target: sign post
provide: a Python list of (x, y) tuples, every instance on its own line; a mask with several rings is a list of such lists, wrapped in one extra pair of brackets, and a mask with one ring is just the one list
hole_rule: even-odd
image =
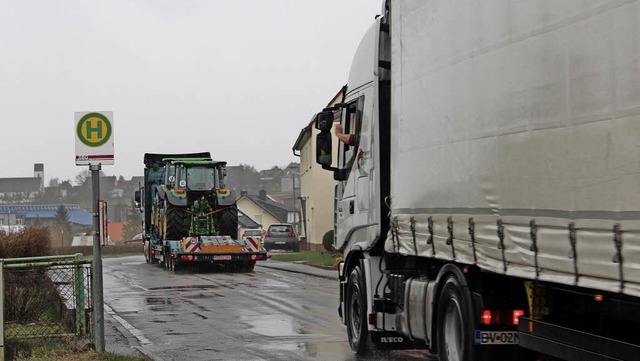
[(91, 172), (93, 200), (93, 224), (94, 228), (93, 247), (93, 288), (95, 292), (92, 303), (94, 316), (95, 351), (101, 354), (105, 352), (104, 319), (103, 282), (101, 248), (101, 226), (105, 220), (100, 219), (100, 209), (99, 172), (103, 164), (110, 165), (114, 164), (113, 117), (113, 111), (103, 112), (75, 112), (75, 124), (76, 152), (75, 161), (77, 166), (88, 165)]

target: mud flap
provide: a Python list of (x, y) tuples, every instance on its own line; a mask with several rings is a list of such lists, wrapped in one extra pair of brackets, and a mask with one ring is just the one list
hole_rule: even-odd
[(389, 350), (412, 349), (426, 349), (427, 347), (426, 342), (422, 340), (415, 340), (408, 337), (397, 332), (391, 331), (380, 331), (370, 330), (370, 336), (372, 342), (378, 350)]

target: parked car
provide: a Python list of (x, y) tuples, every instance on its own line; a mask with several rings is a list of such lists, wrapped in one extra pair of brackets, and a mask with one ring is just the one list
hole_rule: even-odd
[(256, 238), (256, 237), (261, 239), (263, 238), (263, 234), (264, 232), (260, 229), (248, 229), (243, 232), (242, 237), (243, 240), (246, 240), (247, 237), (252, 237)]
[(241, 242), (244, 246), (247, 246), (247, 238), (250, 237), (254, 242), (254, 246), (249, 248), (253, 250), (251, 251), (256, 251), (257, 248), (264, 248), (263, 241), (263, 239), (264, 231), (260, 229), (247, 229), (242, 233)]
[(290, 224), (282, 223), (284, 224), (273, 224), (268, 227), (264, 237), (264, 246), (268, 251), (275, 249), (290, 250), (297, 253), (300, 249), (300, 240), (298, 235), (293, 226)]

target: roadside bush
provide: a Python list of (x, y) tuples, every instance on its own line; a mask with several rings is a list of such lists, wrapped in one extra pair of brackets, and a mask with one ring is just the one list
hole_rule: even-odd
[(333, 244), (334, 240), (334, 232), (335, 231), (331, 230), (324, 234), (322, 242), (323, 244), (324, 249), (328, 252), (335, 252), (335, 249)]
[(46, 256), (53, 255), (49, 230), (45, 227), (27, 227), (18, 232), (10, 233), (4, 231), (0, 231), (0, 258), (16, 258), (25, 257)]
[[(4, 269), (5, 307), (5, 331), (7, 335), (32, 337), (28, 339), (7, 337), (5, 346), (8, 354), (15, 358), (28, 355), (36, 343), (45, 341), (36, 337), (52, 330), (73, 330), (73, 318), (70, 311), (65, 307), (63, 298), (58, 294), (57, 289), (47, 272), (47, 268), (31, 268), (29, 269)], [(17, 258), (53, 255), (50, 239), (49, 230), (44, 227), (29, 227), (15, 233), (11, 233), (0, 231), (0, 258)]]

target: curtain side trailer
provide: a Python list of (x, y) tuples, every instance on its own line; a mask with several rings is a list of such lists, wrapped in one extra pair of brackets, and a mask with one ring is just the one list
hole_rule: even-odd
[[(341, 104), (317, 113), (317, 162), (333, 173), (337, 182), (335, 194), (335, 246), (345, 253), (340, 268), (340, 314), (347, 328), (351, 348), (360, 355), (374, 349), (426, 348), (442, 360), (514, 359), (544, 355), (567, 360), (640, 360), (640, 203), (640, 1), (490, 1), (472, 2), (387, 0), (382, 7), (383, 12), (362, 39), (355, 55)], [(332, 126), (339, 121), (345, 133), (354, 134), (351, 144), (341, 143), (332, 150)]]

